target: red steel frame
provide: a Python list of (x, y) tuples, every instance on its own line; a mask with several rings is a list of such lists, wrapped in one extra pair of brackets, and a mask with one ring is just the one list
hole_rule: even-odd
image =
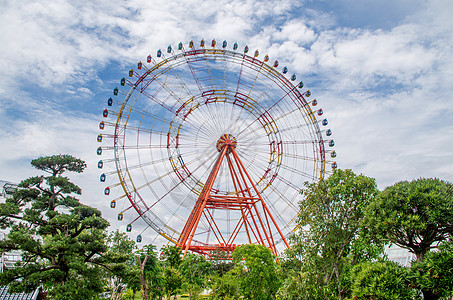
[[(221, 137), (217, 143), (217, 148), (219, 151), (219, 155), (197, 200), (178, 239), (178, 244), (184, 252), (184, 257), (188, 250), (200, 253), (204, 255), (211, 255), (213, 251), (218, 250), (225, 252), (229, 254), (236, 248), (235, 240), (242, 228), (244, 228), (249, 243), (261, 244), (267, 246), (277, 257), (277, 250), (275, 245), (273, 231), (278, 233), (286, 246), (289, 247), (287, 242), (271, 213), (241, 161), (235, 150), (237, 141), (231, 135), (226, 134)], [(233, 231), (228, 237), (224, 237), (219, 229), (211, 212), (214, 209), (219, 209), (240, 210), (241, 216)], [(231, 178), (236, 192), (231, 195), (217, 195), (211, 192), (222, 163), (226, 159)], [(194, 237), (199, 223), (202, 218), (206, 220), (215, 236), (217, 240), (217, 244), (209, 245), (191, 243)]]

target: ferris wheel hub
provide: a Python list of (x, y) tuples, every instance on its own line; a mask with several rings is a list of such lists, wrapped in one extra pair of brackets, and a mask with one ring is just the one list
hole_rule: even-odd
[(225, 146), (229, 146), (233, 148), (236, 148), (237, 144), (237, 140), (236, 139), (233, 135), (229, 134), (223, 134), (219, 139), (216, 144), (216, 148), (220, 153)]

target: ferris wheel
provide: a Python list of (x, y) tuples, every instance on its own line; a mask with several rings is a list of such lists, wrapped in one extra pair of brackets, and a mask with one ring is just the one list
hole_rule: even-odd
[[(111, 208), (120, 208), (117, 219), (124, 221), (127, 211), (131, 217), (126, 223), (126, 231), (132, 231), (135, 221), (141, 219), (156, 232), (184, 250), (209, 255), (218, 250), (231, 253), (238, 245), (252, 243), (266, 245), (276, 254), (288, 245), (286, 239), (294, 229), (303, 184), (321, 179), (337, 167), (330, 130), (316, 99), (311, 99), (311, 93), (295, 75), (290, 75), (286, 66), (282, 68), (277, 60), (271, 62), (268, 55), (261, 57), (258, 50), (250, 52), (248, 46), (240, 49), (237, 43), (229, 46), (226, 40), (219, 44), (214, 40), (209, 44), (203, 40), (198, 44), (190, 41), (187, 50), (181, 42), (176, 48), (170, 46), (141, 62), (122, 79), (107, 102), (97, 139), (101, 144), (96, 153), (102, 157), (97, 167), (104, 170), (99, 180), (106, 185), (104, 194), (111, 198), (115, 189), (117, 196), (111, 200)], [(143, 238), (138, 234), (137, 242)]]

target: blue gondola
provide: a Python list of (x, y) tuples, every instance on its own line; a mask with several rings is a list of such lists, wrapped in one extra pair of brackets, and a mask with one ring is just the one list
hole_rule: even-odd
[(283, 74), (286, 74), (288, 72), (288, 68), (285, 66), (282, 71)]
[(112, 106), (113, 102), (113, 99), (110, 97), (107, 102), (108, 106)]
[(293, 74), (291, 77), (291, 81), (295, 81), (296, 79), (296, 74)]
[(100, 175), (100, 182), (105, 182), (106, 178), (106, 176), (104, 173)]
[(328, 125), (328, 120), (327, 119), (323, 119), (322, 121), (322, 125), (324, 126)]
[(157, 52), (157, 57), (161, 57), (162, 55), (162, 51), (159, 49)]
[(222, 44), (222, 47), (225, 48), (227, 47), (227, 42), (225, 39)]
[(332, 130), (330, 129), (329, 128), (326, 132), (327, 137), (328, 136), (331, 136), (332, 134)]
[(102, 169), (103, 167), (103, 162), (104, 161), (100, 160), (97, 165), (99, 169)]
[(172, 49), (171, 45), (170, 44), (167, 48), (167, 53), (171, 53)]

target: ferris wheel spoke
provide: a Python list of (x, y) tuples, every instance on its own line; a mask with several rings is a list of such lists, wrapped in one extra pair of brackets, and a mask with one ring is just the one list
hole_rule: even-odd
[[(273, 109), (285, 99), (292, 91), (296, 90), (296, 87), (292, 87), (294, 88), (287, 90), (283, 96), (275, 101), (270, 107), (265, 110), (262, 114), (263, 115), (267, 114), (270, 115), (269, 112)], [(244, 129), (244, 130), (248, 129), (248, 127), (252, 126), (257, 120), (258, 122), (260, 118), (257, 118), (255, 119), (249, 123), (248, 124)]]
[[(182, 181), (179, 181), (170, 189), (162, 196), (153, 202), (149, 208), (150, 209), (158, 203), (160, 202), (171, 193), (171, 192), (182, 184), (183, 184), (184, 180), (180, 180)], [(158, 177), (151, 182), (148, 183), (151, 183), (158, 181), (156, 180), (161, 180), (165, 177), (173, 173), (174, 170), (171, 171), (166, 173), (161, 176)], [(193, 170), (194, 172), (196, 171), (204, 165), (204, 163), (206, 163), (208, 162), (210, 158), (206, 158), (205, 161), (204, 161), (198, 165), (198, 167)], [(147, 185), (141, 186), (143, 187), (150, 184), (145, 184)], [(209, 172), (211, 170), (209, 170), (205, 172)], [(190, 161), (189, 164), (191, 163)]]

